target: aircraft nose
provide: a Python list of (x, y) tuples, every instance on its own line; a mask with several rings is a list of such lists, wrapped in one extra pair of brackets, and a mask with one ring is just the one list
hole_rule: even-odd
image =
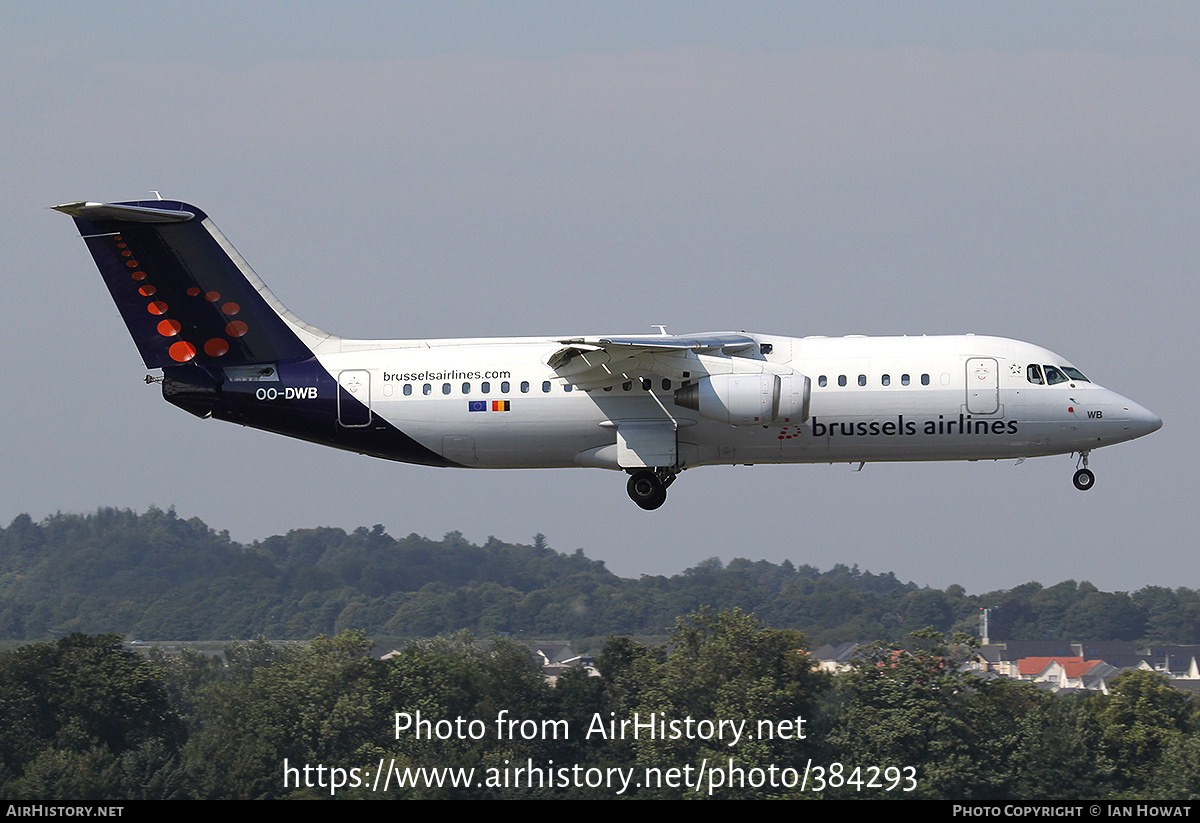
[(1161, 428), (1163, 420), (1159, 416), (1138, 404), (1127, 400), (1127, 408), (1129, 416), (1130, 438), (1132, 439), (1147, 435)]

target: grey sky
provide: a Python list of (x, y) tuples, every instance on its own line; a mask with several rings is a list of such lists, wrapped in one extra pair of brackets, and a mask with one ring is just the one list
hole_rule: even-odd
[[(529, 541), (540, 530), (558, 550), (582, 549), (624, 575), (674, 573), (716, 554), (829, 565), (844, 562), (941, 587), (958, 581), (973, 591), (1075, 577), (1111, 589), (1200, 584), (1193, 458), (1200, 155), (1200, 8), (1191, 3), (887, 4), (254, 3), (76, 3), (0, 11), (0, 180), (8, 264), (4, 322), (1, 516), (170, 504), (246, 541), (300, 526), (384, 524), (391, 532)], [(644, 514), (625, 498), (623, 477), (598, 470), (468, 472), (385, 463), (189, 416), (158, 398), (70, 220), (43, 207), (66, 201), (141, 198), (152, 188), (203, 207), (290, 309), (315, 325), (346, 336), (405, 337), (646, 332), (657, 322), (675, 332), (738, 329), (784, 334), (990, 333), (1026, 339), (1058, 351), (1095, 379), (1161, 414), (1165, 428), (1147, 439), (1094, 453), (1097, 487), (1085, 495), (1071, 488), (1072, 459), (963, 464), (704, 468), (683, 474), (662, 511)]]

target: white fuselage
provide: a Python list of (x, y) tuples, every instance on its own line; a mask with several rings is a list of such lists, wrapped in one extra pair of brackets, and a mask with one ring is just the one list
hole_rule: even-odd
[[(715, 464), (946, 460), (1019, 458), (1084, 451), (1141, 436), (1160, 427), (1160, 418), (1121, 395), (1083, 379), (1065, 378), (1051, 386), (1045, 374), (1070, 367), (1069, 361), (1041, 347), (1010, 339), (980, 336), (791, 338), (752, 334), (760, 349), (746, 356), (679, 354), (641, 367), (651, 375), (582, 391), (546, 363), (562, 343), (556, 338), (418, 341), (358, 341), (336, 338), (314, 348), (322, 366), (376, 414), (429, 449), (460, 465), (483, 468), (595, 466), (622, 470), (652, 463), (622, 454), (616, 432), (625, 427), (669, 425), (675, 433), (678, 468)], [(801, 374), (812, 382), (808, 419), (781, 417), (763, 424), (731, 425), (674, 404), (674, 394), (685, 382), (732, 370), (737, 373)], [(1030, 365), (1038, 366), (1039, 383), (1030, 379)]]

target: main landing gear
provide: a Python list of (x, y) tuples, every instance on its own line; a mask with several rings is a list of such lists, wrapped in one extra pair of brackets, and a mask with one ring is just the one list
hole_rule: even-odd
[(1093, 487), (1095, 480), (1095, 475), (1087, 468), (1089, 452), (1084, 451), (1080, 453), (1082, 466), (1075, 473), (1073, 477), (1073, 483), (1076, 488), (1081, 491), (1087, 491)]
[(627, 486), (627, 490), (630, 497), (640, 508), (647, 510), (653, 510), (662, 506), (666, 499), (667, 489), (674, 481), (678, 473), (675, 469), (666, 468), (632, 470)]

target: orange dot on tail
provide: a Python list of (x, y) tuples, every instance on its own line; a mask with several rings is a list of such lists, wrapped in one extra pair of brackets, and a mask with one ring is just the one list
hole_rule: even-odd
[(207, 341), (204, 345), (204, 350), (206, 354), (212, 357), (218, 357), (223, 355), (228, 352), (229, 348), (227, 341), (219, 338), (214, 338)]
[(127, 267), (132, 268), (137, 268), (140, 264), (135, 260), (130, 260), (126, 262)]
[(140, 281), (147, 279), (147, 274), (143, 271), (134, 271), (131, 276), (133, 280)]
[(165, 302), (160, 300), (158, 301), (153, 301), (147, 306), (147, 310), (152, 314), (159, 315), (165, 314), (168, 309), (168, 304)]
[(182, 329), (182, 324), (178, 321), (171, 319), (164, 319), (157, 324), (157, 330), (162, 336), (171, 337), (179, 334)]
[(151, 296), (156, 293), (157, 289), (152, 285), (147, 284), (142, 286), (138, 289), (139, 293), (144, 296)]
[(188, 288), (186, 292), (188, 296), (196, 296), (200, 294), (200, 289), (194, 286)]
[(240, 312), (240, 308), (239, 304), (232, 302), (227, 302), (220, 307), (223, 314), (230, 316), (238, 314)]
[(195, 347), (191, 344), (184, 341), (180, 341), (171, 345), (168, 351), (171, 358), (178, 362), (186, 362), (194, 358), (196, 353)]
[(225, 330), (230, 337), (239, 338), (245, 335), (248, 331), (248, 327), (245, 322), (238, 320), (234, 320), (226, 325)]
[(217, 302), (220, 298), (219, 292), (214, 291), (210, 291), (205, 294), (205, 299), (210, 302)]

